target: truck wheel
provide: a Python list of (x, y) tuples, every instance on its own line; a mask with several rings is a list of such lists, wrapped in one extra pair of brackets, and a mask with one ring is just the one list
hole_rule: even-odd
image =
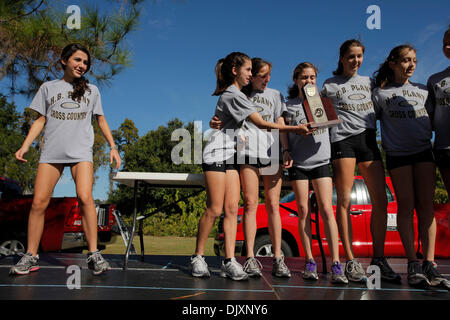
[(21, 240), (9, 240), (2, 242), (0, 245), (0, 254), (8, 256), (13, 255), (15, 255), (21, 253), (25, 253), (25, 247)]
[[(255, 256), (264, 257), (264, 256), (269, 257), (273, 257), (274, 255), (272, 248), (272, 245), (271, 240), (269, 235), (265, 234), (266, 235), (256, 236), (254, 248)], [(292, 257), (293, 255), (292, 249), (290, 247), (288, 243), (283, 240), (281, 242), (281, 247), (282, 255), (285, 257)]]

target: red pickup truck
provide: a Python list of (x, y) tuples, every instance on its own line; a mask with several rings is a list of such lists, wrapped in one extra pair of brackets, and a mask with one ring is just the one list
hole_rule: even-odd
[[(353, 246), (356, 257), (369, 257), (373, 256), (372, 239), (370, 228), (370, 222), (372, 207), (367, 188), (361, 176), (355, 176), (351, 204), (349, 212), (352, 221), (353, 231)], [(280, 213), (282, 224), (282, 251), (285, 256), (305, 256), (301, 243), (298, 230), (298, 219), (297, 206), (294, 193), (292, 192), (280, 200)], [(405, 255), (396, 224), (397, 205), (391, 181), (387, 176), (386, 181), (386, 189), (388, 201), (388, 221), (385, 248), (385, 256), (404, 257)], [(450, 258), (450, 204), (434, 205), (434, 209), (437, 226), (436, 246), (435, 255), (439, 258)], [(264, 204), (259, 204), (257, 211), (257, 232), (255, 242), (255, 256), (269, 256), (273, 255), (268, 229), (268, 221), (267, 212)], [(235, 250), (237, 255), (245, 255), (243, 224), (243, 208), (239, 208), (238, 225)], [(216, 237), (214, 247), (215, 255), (224, 255), (223, 216), (219, 222), (219, 231)], [(330, 254), (324, 230), (323, 221), (319, 218), (319, 235), (326, 255)], [(321, 256), (319, 242), (312, 240), (313, 256)], [(333, 188), (333, 209), (336, 210), (336, 194)], [(415, 214), (414, 223), (417, 238), (417, 219)], [(340, 242), (340, 256), (345, 254)], [(314, 234), (316, 227), (313, 222), (311, 229)], [(315, 219), (316, 214), (312, 213), (311, 220)], [(416, 248), (418, 248), (418, 243), (416, 238)], [(314, 238), (319, 238), (316, 233)]]
[[(81, 222), (81, 214), (77, 198), (75, 197), (62, 197), (58, 198), (52, 198), (45, 214), (45, 221), (44, 230), (40, 245), (40, 252), (57, 251), (82, 251), (87, 245)], [(3, 177), (0, 177), (0, 254), (7, 255), (24, 252), (26, 247), (27, 229), (27, 225), (28, 217), (33, 197), (32, 195), (23, 195), (20, 186), (14, 180)], [(104, 247), (106, 243), (110, 242), (112, 237), (112, 227), (115, 222), (114, 211), (116, 206), (112, 204), (101, 204), (96, 206), (98, 219), (98, 230), (99, 248)]]

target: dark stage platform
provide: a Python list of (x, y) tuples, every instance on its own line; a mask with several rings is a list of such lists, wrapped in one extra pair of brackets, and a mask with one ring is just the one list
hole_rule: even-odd
[[(271, 276), (272, 264), (271, 258), (260, 258), (263, 265), (263, 277), (239, 282), (221, 278), (219, 274), (221, 263), (221, 257), (205, 257), (212, 272), (211, 278), (201, 279), (193, 278), (188, 271), (189, 256), (163, 256), (147, 255), (142, 263), (139, 256), (131, 256), (128, 265), (128, 271), (123, 271), (123, 255), (104, 255), (113, 268), (108, 273), (98, 276), (92, 275), (86, 264), (85, 255), (54, 253), (40, 255), (40, 270), (25, 276), (8, 276), (9, 267), (19, 261), (17, 256), (0, 258), (0, 300), (21, 300), (26, 299), (54, 300), (78, 299), (89, 300), (176, 300), (180, 301), (195, 300), (233, 301), (252, 300), (450, 300), (450, 292), (442, 288), (435, 288), (426, 290), (410, 288), (406, 280), (406, 260), (395, 258), (389, 259), (392, 269), (402, 274), (402, 284), (381, 283), (381, 289), (369, 290), (365, 284), (332, 285), (328, 280), (331, 274), (321, 274), (318, 281), (302, 280), (302, 273), (304, 266), (304, 258), (286, 258), (285, 261), (292, 273), (291, 279), (281, 279)], [(437, 260), (441, 274), (450, 277), (450, 260)], [(367, 270), (370, 259), (359, 259)], [(318, 258), (318, 271), (323, 270)], [(239, 262), (243, 263), (243, 257), (238, 257)]]

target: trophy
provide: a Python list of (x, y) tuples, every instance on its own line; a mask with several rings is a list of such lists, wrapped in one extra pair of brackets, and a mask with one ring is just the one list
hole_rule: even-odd
[(334, 106), (331, 99), (324, 97), (320, 97), (319, 91), (316, 85), (311, 84), (307, 84), (303, 87), (303, 91), (305, 99), (303, 103), (308, 122), (311, 122), (311, 128), (326, 128), (331, 127), (343, 122), (343, 120), (339, 119), (335, 111)]

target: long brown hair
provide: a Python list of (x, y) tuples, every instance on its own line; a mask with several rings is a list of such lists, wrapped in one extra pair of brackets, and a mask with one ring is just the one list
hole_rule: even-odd
[[(349, 39), (351, 40), (346, 40), (340, 47), (340, 58), (344, 57), (344, 56), (351, 47), (361, 47), (364, 54), (365, 49), (364, 45), (358, 40), (354, 39)], [(339, 58), (337, 70), (333, 71), (333, 75), (342, 75), (344, 70), (343, 71), (343, 66)]]
[(239, 69), (245, 62), (245, 61), (250, 60), (249, 56), (244, 53), (240, 52), (232, 52), (224, 58), (220, 59), (216, 64), (215, 71), (217, 79), (217, 83), (215, 91), (212, 95), (219, 95), (223, 93), (226, 89), (228, 87), (234, 82), (235, 76), (232, 71), (233, 68)]
[(395, 76), (393, 71), (390, 66), (390, 62), (397, 62), (402, 56), (405, 50), (412, 50), (416, 52), (415, 48), (409, 44), (405, 44), (396, 47), (392, 49), (385, 61), (381, 64), (378, 70), (374, 72), (375, 84), (378, 88), (379, 87), (383, 88), (387, 83), (394, 82)]
[[(66, 66), (61, 61), (68, 61), (71, 56), (78, 50), (83, 51), (88, 57), (87, 68), (85, 73), (89, 71), (91, 64), (91, 59), (89, 51), (85, 47), (80, 44), (76, 43), (71, 43), (65, 47), (62, 51), (60, 61), (63, 69), (65, 70)], [(79, 102), (84, 95), (86, 91), (90, 92), (88, 85), (89, 81), (83, 76), (79, 78), (75, 78), (72, 83), (73, 86), (72, 99)]]
[(317, 76), (318, 70), (312, 63), (308, 62), (303, 62), (299, 64), (298, 64), (294, 70), (292, 79), (294, 80), (294, 84), (289, 87), (288, 90), (288, 99), (292, 99), (298, 97), (300, 92), (298, 87), (295, 83), (295, 81), (303, 70), (309, 68), (315, 69), (314, 70)]

